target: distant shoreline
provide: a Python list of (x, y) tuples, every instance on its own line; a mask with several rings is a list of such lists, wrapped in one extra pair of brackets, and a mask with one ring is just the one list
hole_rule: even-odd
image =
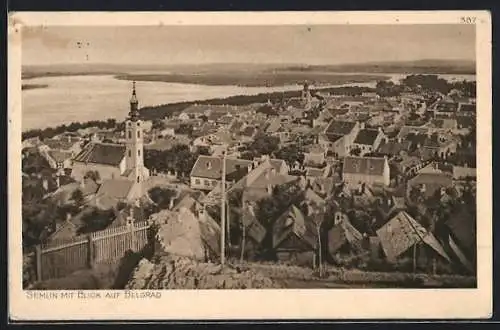
[(47, 88), (48, 86), (48, 84), (22, 84), (22, 90), (29, 90), (36, 89)]
[(306, 72), (284, 71), (275, 71), (271, 72), (257, 72), (253, 73), (243, 72), (217, 73), (187, 74), (125, 74), (115, 75), (114, 78), (120, 80), (154, 82), (177, 83), (193, 84), (211, 86), (229, 86), (227, 85), (242, 87), (279, 87), (289, 85), (300, 85), (307, 81), (311, 82), (318, 87), (322, 85), (338, 85), (356, 83), (363, 83), (390, 79), (387, 75), (377, 74), (349, 74), (326, 72)]

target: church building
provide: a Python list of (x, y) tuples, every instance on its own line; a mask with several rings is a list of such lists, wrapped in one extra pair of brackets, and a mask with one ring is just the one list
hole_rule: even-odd
[(102, 182), (99, 190), (97, 194), (98, 196), (100, 191), (107, 191), (107, 195), (114, 190), (109, 187), (123, 187), (124, 180), (128, 182), (129, 190), (126, 195), (126, 199), (138, 197), (142, 194), (142, 184), (149, 176), (149, 170), (144, 166), (143, 143), (143, 122), (139, 119), (138, 102), (134, 81), (132, 95), (130, 101), (130, 110), (125, 125), (126, 142), (125, 145), (121, 144), (105, 143), (90, 141), (73, 160), (72, 171), (72, 177), (76, 180), (81, 182), (88, 171), (97, 171)]

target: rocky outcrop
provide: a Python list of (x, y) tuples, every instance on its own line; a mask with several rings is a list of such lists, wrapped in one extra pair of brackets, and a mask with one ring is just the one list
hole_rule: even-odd
[(259, 272), (248, 270), (241, 270), (227, 266), (223, 268), (219, 265), (211, 263), (201, 263), (190, 258), (170, 255), (165, 255), (160, 257), (156, 257), (153, 262), (143, 259), (136, 268), (132, 275), (130, 280), (126, 286), (126, 289), (252, 289), (275, 288), (281, 288), (280, 283), (266, 277)]

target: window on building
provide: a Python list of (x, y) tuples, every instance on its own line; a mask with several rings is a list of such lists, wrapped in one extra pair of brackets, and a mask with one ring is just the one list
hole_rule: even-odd
[(131, 157), (131, 150), (128, 150), (128, 157)]
[(140, 131), (137, 131), (137, 137), (140, 138)]
[(128, 138), (131, 139), (132, 137), (132, 133), (130, 130), (128, 133)]
[(209, 186), (210, 185), (210, 181), (208, 180), (204, 180), (204, 182), (205, 186)]
[(137, 179), (137, 183), (141, 182), (140, 181), (140, 177), (138, 175)]
[(138, 152), (138, 156), (141, 156), (141, 153), (139, 149)]
[(195, 184), (199, 185), (200, 183), (200, 179), (195, 179)]
[(215, 179), (213, 182), (212, 180), (212, 185), (215, 186), (217, 185), (217, 181)]
[(137, 126), (139, 127), (140, 126), (140, 122), (137, 122)]

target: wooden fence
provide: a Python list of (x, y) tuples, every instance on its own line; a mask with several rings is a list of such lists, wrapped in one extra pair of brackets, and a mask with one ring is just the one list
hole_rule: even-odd
[(51, 243), (37, 246), (33, 262), (37, 281), (52, 279), (66, 276), (78, 270), (89, 269), (98, 264), (115, 262), (121, 259), (127, 251), (139, 252), (148, 244), (148, 230), (151, 225), (147, 222), (137, 222), (132, 224), (119, 227), (110, 228), (84, 236), (77, 237), (70, 241), (60, 242), (55, 241)]

